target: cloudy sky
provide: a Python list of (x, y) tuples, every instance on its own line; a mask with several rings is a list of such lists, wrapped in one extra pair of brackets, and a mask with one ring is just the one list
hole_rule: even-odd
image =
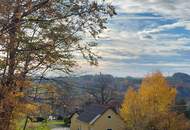
[(159, 70), (166, 74), (166, 75), (170, 75), (176, 72), (181, 72), (190, 73), (190, 0), (112, 0), (112, 2), (117, 8), (118, 15), (113, 18), (109, 21), (108, 28), (105, 32), (100, 35), (101, 38), (98, 40), (99, 46), (96, 48), (103, 57), (103, 59), (99, 61), (100, 65), (97, 67), (90, 67), (85, 66), (83, 70), (88, 73), (97, 73), (101, 72), (103, 73), (112, 74), (116, 76), (143, 76), (151, 72)]

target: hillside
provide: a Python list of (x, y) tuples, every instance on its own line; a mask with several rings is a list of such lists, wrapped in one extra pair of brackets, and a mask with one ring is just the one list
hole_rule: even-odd
[[(86, 88), (95, 88), (97, 83), (98, 82), (99, 82), (100, 75), (83, 75), (85, 76), (71, 77), (56, 77), (51, 80), (47, 81), (44, 80), (43, 82), (48, 82), (53, 83), (62, 88), (67, 88), (71, 87), (72, 89), (72, 93), (77, 94), (75, 93), (82, 94)], [(190, 97), (190, 75), (183, 73), (175, 73), (175, 74), (169, 77), (166, 77), (168, 81), (171, 86), (176, 87), (177, 91), (177, 96), (178, 98), (189, 99)], [(126, 91), (128, 87), (133, 87), (137, 89), (139, 87), (142, 80), (141, 78), (131, 77), (122, 78), (120, 77), (114, 77), (111, 75), (101, 75), (108, 83), (109, 81), (109, 86), (116, 88), (122, 94)]]
[(182, 98), (189, 99), (190, 97), (190, 75), (183, 73), (176, 73), (172, 76), (167, 78), (167, 79), (171, 85), (172, 86), (176, 87), (178, 94), (178, 98)]

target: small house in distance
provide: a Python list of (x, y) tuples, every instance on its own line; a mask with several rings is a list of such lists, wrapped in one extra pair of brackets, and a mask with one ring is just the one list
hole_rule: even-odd
[(71, 130), (126, 130), (125, 128), (125, 124), (121, 118), (112, 108), (106, 106), (94, 104), (85, 108), (83, 112), (79, 113), (76, 113), (72, 116), (71, 121)]

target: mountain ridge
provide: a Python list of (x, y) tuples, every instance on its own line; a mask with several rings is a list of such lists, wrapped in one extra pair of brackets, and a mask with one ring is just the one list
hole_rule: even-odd
[[(96, 87), (96, 83), (99, 82), (98, 80), (100, 77), (101, 76), (109, 82), (110, 86), (115, 87), (119, 90), (119, 92), (124, 94), (126, 90), (130, 87), (133, 87), (138, 89), (143, 79), (144, 78), (140, 78), (128, 76), (124, 78), (122, 77), (115, 77), (109, 74), (103, 74), (99, 75), (85, 75), (81, 76), (65, 77), (55, 77), (53, 78), (53, 82), (61, 88), (68, 87), (68, 83), (78, 89), (79, 92), (82, 93), (83, 89)], [(177, 98), (181, 98), (186, 100), (189, 99), (190, 99), (190, 75), (189, 75), (185, 73), (177, 72), (179, 73), (175, 73), (171, 76), (166, 77), (167, 80), (170, 85), (171, 86), (176, 88), (177, 90)]]

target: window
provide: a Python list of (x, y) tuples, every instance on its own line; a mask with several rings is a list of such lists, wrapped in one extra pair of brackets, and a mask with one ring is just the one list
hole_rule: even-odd
[(111, 118), (111, 116), (108, 116), (108, 118)]

